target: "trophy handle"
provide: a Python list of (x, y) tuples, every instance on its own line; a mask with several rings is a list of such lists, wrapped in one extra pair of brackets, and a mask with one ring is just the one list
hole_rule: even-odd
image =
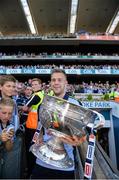
[(95, 130), (93, 129), (97, 130), (103, 127), (105, 123), (105, 119), (103, 115), (102, 114), (97, 112), (98, 111), (92, 111), (97, 115), (96, 119), (100, 122), (96, 123), (98, 122), (95, 123), (95, 121), (91, 123), (89, 123), (85, 126), (87, 127), (93, 130)]
[[(95, 126), (94, 124), (94, 128), (97, 129), (98, 129), (104, 126), (105, 122), (105, 120), (104, 116), (100, 113), (96, 112), (98, 111), (92, 111), (96, 114), (97, 114), (98, 119), (99, 117), (99, 124), (98, 122)], [(93, 123), (95, 124), (95, 122)]]

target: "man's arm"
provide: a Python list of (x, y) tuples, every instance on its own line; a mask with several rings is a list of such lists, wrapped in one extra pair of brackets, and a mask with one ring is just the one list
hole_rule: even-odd
[(24, 111), (28, 111), (31, 106), (34, 105), (38, 104), (40, 101), (41, 100), (39, 96), (37, 95), (33, 95), (27, 103), (27, 104), (22, 107), (23, 112)]
[(74, 135), (72, 137), (68, 136), (64, 137), (60, 137), (60, 140), (65, 143), (69, 144), (73, 146), (78, 146), (82, 144), (82, 143), (86, 141), (86, 136), (78, 137)]

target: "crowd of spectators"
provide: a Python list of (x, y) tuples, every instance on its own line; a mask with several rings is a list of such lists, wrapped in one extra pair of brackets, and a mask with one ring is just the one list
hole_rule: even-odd
[(5, 38), (26, 38), (24, 39), (29, 38), (30, 39), (31, 38), (40, 39), (44, 40), (42, 39), (58, 38), (58, 39), (63, 38), (77, 38), (77, 34), (73, 33), (66, 34), (62, 33), (61, 33), (51, 32), (53, 33), (41, 34), (13, 34), (6, 36), (5, 36), (1, 34), (0, 35), (0, 39)]
[(6, 36), (5, 36), (2, 34), (0, 34), (0, 39), (5, 38), (26, 38), (24, 39), (29, 38), (29, 39), (32, 38), (36, 38), (36, 39), (38, 38), (43, 40), (43, 39), (58, 38), (58, 39), (65, 38), (78, 38), (82, 35), (97, 36), (119, 36), (119, 34), (117, 33), (115, 34), (114, 32), (113, 34), (102, 32), (97, 32), (95, 33), (89, 32), (85, 30), (81, 30), (79, 31), (78, 31), (74, 33), (70, 33), (66, 34), (68, 33), (64, 33), (58, 32), (60, 33), (55, 32), (42, 34), (13, 34)]
[[(29, 178), (32, 171), (33, 167), (32, 167), (30, 172), (29, 169), (30, 171), (29, 163), (29, 159), (31, 159), (31, 157), (29, 153), (29, 148), (31, 144), (32, 136), (29, 143), (28, 140), (29, 139), (28, 132), (28, 128), (24, 128), (26, 121), (29, 112), (25, 112), (24, 113), (26, 107), (26, 103), (31, 102), (33, 98), (30, 99), (30, 97), (35, 97), (38, 92), (39, 91), (34, 91), (37, 86), (40, 85), (40, 89), (39, 93), (42, 90), (46, 92), (46, 93), (51, 92), (51, 86), (50, 81), (41, 83), (41, 82), (40, 78), (40, 84), (34, 84), (36, 87), (33, 86), (33, 79), (29, 79), (25, 82), (21, 82), (15, 79), (14, 78), (14, 77), (10, 75), (7, 79), (6, 81), (5, 76), (1, 75), (0, 80), (1, 78), (1, 97), (2, 99), (4, 95), (4, 98), (9, 99), (12, 95), (14, 100), (13, 105), (14, 106), (15, 105), (13, 117), (15, 118), (14, 120), (14, 124), (16, 128), (15, 131), (15, 137), (13, 146), (13, 152), (11, 148), (12, 153), (19, 151), (13, 159), (13, 154), (12, 155), (12, 156), (7, 156), (8, 158), (7, 163), (11, 165), (11, 162), (15, 157), (16, 159), (18, 155), (21, 150), (21, 142), (24, 135), (24, 140), (23, 147), (24, 145), (22, 152), (23, 158), (27, 158), (26, 159), (22, 165), (22, 169), (25, 174), (22, 175)], [(77, 95), (76, 93), (84, 93), (88, 94), (97, 93), (101, 95), (115, 91), (118, 92), (118, 97), (119, 95), (119, 83), (115, 82), (116, 83), (112, 84), (108, 81), (107, 80), (104, 84), (100, 81), (95, 83), (91, 81), (89, 83), (83, 82), (80, 84), (68, 84), (67, 89), (67, 91), (69, 94), (74, 96)], [(9, 176), (9, 173), (13, 177), (15, 173), (11, 173), (11, 166), (7, 166), (7, 174), (2, 172), (2, 176), (7, 175)], [(16, 168), (18, 164), (19, 166), (19, 162), (23, 162), (21, 161), (17, 162), (17, 160), (15, 159), (14, 161), (16, 160)], [(79, 100), (81, 101), (81, 94), (79, 94)], [(20, 171), (18, 168), (20, 167), (18, 167), (16, 171)], [(17, 143), (17, 151), (16, 148), (16, 144), (14, 143)], [(32, 96), (33, 91), (35, 94)], [(2, 82), (6, 82), (3, 85)], [(35, 128), (33, 133), (34, 135), (35, 130)], [(3, 110), (3, 115), (5, 114)], [(27, 153), (25, 154), (23, 156), (23, 153)], [(3, 166), (2, 168), (0, 170), (3, 170)], [(24, 106), (24, 111), (23, 110), (22, 112), (23, 108)], [(30, 131), (32, 130), (29, 127)], [(20, 137), (20, 141), (18, 141), (19, 139)], [(14, 167), (13, 169), (12, 171), (14, 171)], [(14, 179), (16, 179), (15, 178), (11, 178)], [(0, 163), (2, 162), (1, 160)]]
[(41, 64), (32, 65), (28, 64), (30, 65), (26, 64), (28, 65), (18, 64), (15, 63), (15, 64), (7, 66), (5, 65), (0, 65), (0, 69), (20, 69), (25, 68), (30, 69), (34, 68), (39, 69), (53, 69), (57, 68), (64, 69), (92, 69), (90, 70), (97, 69), (102, 69), (106, 70), (115, 69), (119, 69), (119, 65), (116, 64), (112, 65), (104, 64), (106, 65), (76, 65), (78, 64), (68, 65), (61, 64), (59, 65), (53, 64), (39, 65)]
[[(107, 81), (104, 83), (103, 83), (100, 81), (95, 83), (91, 81), (89, 83), (83, 82), (79, 84), (68, 84), (67, 88), (67, 92), (71, 93), (69, 94), (80, 93), (85, 93), (89, 94), (93, 93), (104, 94), (114, 91), (115, 91), (119, 92), (119, 83), (116, 82), (114, 83), (113, 84), (108, 81)], [(26, 82), (18, 82), (17, 85), (17, 90), (19, 90), (24, 89), (25, 85), (29, 84), (31, 83), (31, 79), (30, 79)], [(42, 89), (47, 92), (50, 90), (50, 83), (49, 81), (47, 82), (43, 82), (42, 85)]]
[(11, 53), (0, 52), (0, 58), (5, 57), (7, 58), (7, 56), (11, 56), (15, 58), (19, 58), (24, 57), (33, 58), (37, 57), (38, 58), (48, 58), (52, 57), (51, 58), (55, 57), (59, 58), (58, 57), (66, 56), (70, 57), (69, 56), (73, 57), (71, 56), (77, 56), (77, 58), (83, 56), (91, 57), (92, 56), (117, 56), (118, 58), (119, 54), (117, 53), (112, 53), (111, 55), (104, 53), (105, 54), (101, 53), (95, 53), (87, 52), (89, 53), (74, 52), (76, 53), (68, 52), (61, 52), (47, 53), (49, 52), (35, 53), (36, 52), (31, 53), (25, 52), (25, 53), (20, 51), (17, 53), (16, 54), (11, 52)]

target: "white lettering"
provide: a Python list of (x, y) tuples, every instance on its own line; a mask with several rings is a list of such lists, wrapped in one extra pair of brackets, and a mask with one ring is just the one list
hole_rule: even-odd
[(23, 69), (23, 73), (27, 73), (26, 74), (28, 73), (31, 74), (33, 73), (33, 69)]
[(6, 72), (6, 74), (20, 74), (21, 73), (21, 69), (7, 69)]
[(87, 108), (111, 108), (111, 106), (110, 102), (106, 102), (100, 101), (101, 102), (96, 101), (90, 102), (86, 101), (82, 101), (82, 105)]
[(35, 73), (38, 74), (50, 74), (51, 72), (51, 70), (49, 69), (35, 69)]

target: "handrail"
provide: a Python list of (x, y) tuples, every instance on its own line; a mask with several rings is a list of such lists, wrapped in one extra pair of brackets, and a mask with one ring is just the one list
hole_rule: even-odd
[[(102, 167), (103, 168), (105, 162), (107, 164), (106, 167), (109, 166), (108, 168), (111, 170), (111, 176), (112, 174), (116, 180), (116, 178), (117, 176), (119, 180), (119, 172), (112, 162), (108, 155), (106, 153), (101, 146), (97, 140), (96, 145), (96, 149), (95, 154), (97, 159), (99, 160), (101, 160), (101, 164), (100, 164)], [(100, 158), (98, 153), (101, 153), (102, 156), (101, 159)], [(107, 175), (107, 172), (104, 172), (106, 173)], [(105, 171), (105, 167), (104, 170)], [(110, 173), (109, 171), (108, 174), (109, 173)]]
[[(102, 149), (101, 145), (97, 142), (96, 141), (96, 145), (94, 159), (94, 166), (93, 170), (92, 179), (119, 179), (119, 171), (117, 169), (112, 163), (110, 159), (103, 149)], [(75, 156), (79, 159), (77, 161), (79, 162), (78, 165), (76, 163), (77, 168), (76, 166), (75, 172), (76, 170), (75, 175), (76, 179), (83, 179), (82, 176), (82, 167), (84, 172), (84, 167), (86, 155), (87, 150), (88, 142), (86, 142), (84, 143), (78, 147), (76, 153), (79, 155)]]

